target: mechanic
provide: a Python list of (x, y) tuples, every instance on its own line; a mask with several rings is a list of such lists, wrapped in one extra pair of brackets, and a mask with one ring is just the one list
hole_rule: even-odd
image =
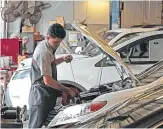
[(29, 95), (29, 123), (28, 127), (31, 128), (38, 128), (42, 127), (43, 124), (48, 116), (48, 114), (55, 106), (58, 95), (61, 91), (63, 91), (70, 95), (73, 98), (76, 94), (74, 91), (67, 87), (61, 84), (57, 81), (57, 70), (56, 65), (61, 63), (64, 62), (68, 63), (72, 60), (72, 56), (70, 55), (65, 56), (57, 59), (55, 59), (55, 55), (54, 55), (56, 50), (60, 44), (61, 41), (65, 38), (66, 34), (65, 30), (64, 29), (61, 25), (56, 23), (57, 24), (52, 24), (48, 29), (47, 35), (46, 39), (40, 42), (37, 46), (34, 52), (32, 60), (31, 73), (31, 80), (32, 84)]

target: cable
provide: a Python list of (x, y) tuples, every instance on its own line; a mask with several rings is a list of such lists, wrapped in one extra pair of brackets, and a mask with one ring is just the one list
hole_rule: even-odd
[(70, 61), (71, 72), (72, 71), (73, 80), (75, 83), (75, 78), (72, 66), (72, 63)]
[[(72, 63), (70, 61), (70, 66), (72, 73), (74, 83), (75, 82), (74, 71), (73, 73)], [(72, 56), (70, 51), (66, 48), (64, 46), (64, 48), (68, 54)], [(62, 43), (64, 44), (63, 40)]]

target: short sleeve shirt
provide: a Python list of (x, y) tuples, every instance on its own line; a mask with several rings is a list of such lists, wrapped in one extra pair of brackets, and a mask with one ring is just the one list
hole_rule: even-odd
[(53, 77), (53, 79), (57, 80), (57, 71), (55, 63), (54, 64), (55, 54), (54, 56), (55, 51), (49, 44), (47, 40), (43, 40), (45, 41), (40, 42), (36, 48), (33, 55), (31, 70), (31, 80), (33, 85), (36, 81), (37, 81), (41, 79), (42, 77), (46, 75), (49, 76)]
[(45, 85), (43, 81), (43, 76), (48, 75), (46, 76), (50, 76), (54, 79), (57, 80), (57, 70), (55, 62), (54, 64), (55, 57), (54, 53), (55, 51), (49, 44), (47, 40), (40, 42), (37, 46), (34, 52), (32, 61), (31, 72), (31, 81), (32, 85), (30, 90), (29, 99), (29, 104), (32, 105), (37, 105), (42, 106), (49, 105), (49, 101), (50, 103), (54, 102), (55, 104), (58, 94), (59, 93), (61, 92)]

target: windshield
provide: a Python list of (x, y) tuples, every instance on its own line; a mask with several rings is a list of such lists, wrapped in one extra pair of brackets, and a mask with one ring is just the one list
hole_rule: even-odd
[[(95, 43), (91, 42), (89, 42), (87, 46), (79, 53), (83, 55), (92, 56), (90, 57), (96, 56), (100, 54), (101, 54), (101, 52), (97, 46), (96, 47)], [(109, 32), (103, 32), (99, 33), (99, 36), (108, 43), (115, 37), (119, 34), (121, 33), (117, 32), (111, 32), (107, 31)]]
[(12, 79), (12, 80), (23, 79), (27, 77), (30, 77), (30, 69), (24, 69), (26, 70), (17, 71)]
[(99, 48), (94, 44), (96, 43), (90, 42), (89, 42), (87, 46), (82, 50), (80, 54), (84, 55), (91, 56), (91, 57), (99, 55), (101, 52)]

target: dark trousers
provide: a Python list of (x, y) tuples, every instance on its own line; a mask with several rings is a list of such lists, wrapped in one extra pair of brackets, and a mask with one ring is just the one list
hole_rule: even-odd
[(46, 120), (50, 111), (55, 107), (59, 91), (53, 89), (47, 86), (46, 86), (39, 82), (37, 82), (31, 86), (31, 88), (29, 96), (29, 122), (28, 127), (31, 128), (41, 128)]
[(28, 128), (41, 128), (46, 120), (50, 111), (55, 107), (56, 101), (54, 103), (54, 99), (53, 101), (48, 100), (50, 101), (45, 105), (44, 106), (40, 105), (42, 106), (33, 105), (29, 105), (29, 121)]

